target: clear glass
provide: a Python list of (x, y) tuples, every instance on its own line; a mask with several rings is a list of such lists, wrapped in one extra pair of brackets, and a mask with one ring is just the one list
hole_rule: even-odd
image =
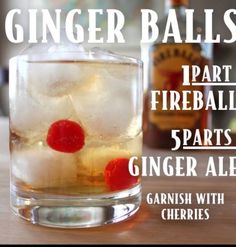
[(135, 156), (140, 157), (142, 153), (142, 109), (143, 104), (142, 65), (140, 61), (134, 59), (96, 50), (92, 52), (63, 52), (20, 55), (10, 60), (10, 138), (11, 160), (11, 207), (17, 215), (36, 224), (54, 227), (72, 228), (97, 226), (127, 219), (138, 210), (141, 200), (141, 191), (140, 178), (131, 176), (128, 172), (128, 161), (130, 157)]

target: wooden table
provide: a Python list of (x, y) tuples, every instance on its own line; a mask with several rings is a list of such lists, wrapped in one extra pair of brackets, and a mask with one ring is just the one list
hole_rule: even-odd
[[(210, 153), (194, 153), (200, 161), (199, 166), (200, 176), (187, 178), (168, 177), (147, 177), (143, 178), (143, 202), (139, 212), (128, 221), (106, 226), (94, 228), (69, 230), (48, 228), (34, 225), (20, 219), (12, 214), (9, 207), (9, 156), (7, 146), (7, 119), (0, 119), (0, 133), (1, 137), (0, 142), (0, 198), (0, 243), (27, 244), (33, 243), (38, 244), (54, 244), (107, 243), (125, 243), (129, 244), (140, 243), (236, 243), (236, 178), (207, 178), (201, 174), (206, 165), (206, 160)], [(150, 192), (193, 192), (212, 192), (225, 193), (225, 205), (210, 205), (210, 219), (207, 221), (165, 221), (161, 219), (160, 213), (164, 205), (148, 205), (146, 202), (146, 195)], [(165, 156), (169, 154), (167, 151), (154, 150), (143, 148), (146, 155), (158, 156)], [(185, 153), (186, 156), (192, 153)]]

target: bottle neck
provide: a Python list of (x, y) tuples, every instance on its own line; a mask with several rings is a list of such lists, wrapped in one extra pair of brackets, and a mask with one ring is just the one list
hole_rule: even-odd
[(166, 2), (166, 6), (165, 11), (167, 15), (170, 9), (175, 9), (177, 15), (183, 16), (185, 15), (185, 11), (188, 6), (188, 1), (186, 0), (167, 0)]

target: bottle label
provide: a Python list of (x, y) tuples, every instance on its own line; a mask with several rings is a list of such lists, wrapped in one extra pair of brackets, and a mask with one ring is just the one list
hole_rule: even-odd
[[(151, 63), (151, 67), (150, 76), (151, 80), (152, 90), (165, 90), (169, 91), (171, 90), (179, 92), (181, 98), (181, 92), (184, 90), (192, 91), (195, 90), (203, 91), (204, 90), (202, 86), (183, 86), (183, 74), (182, 65), (197, 65), (201, 67), (206, 64), (206, 60), (202, 57), (201, 50), (201, 46), (198, 44), (156, 44), (150, 51)], [(201, 117), (202, 111), (193, 111), (195, 110), (188, 111), (178, 110), (175, 111), (171, 110), (163, 111), (162, 108), (162, 98), (161, 95), (158, 99), (157, 110), (153, 111), (149, 110), (149, 121), (160, 129), (163, 130), (179, 129), (188, 128), (188, 129), (200, 127)], [(193, 98), (191, 93), (188, 98), (189, 104), (191, 107), (193, 104)], [(167, 100), (167, 107), (169, 104), (169, 97)], [(181, 102), (180, 105), (181, 108)]]

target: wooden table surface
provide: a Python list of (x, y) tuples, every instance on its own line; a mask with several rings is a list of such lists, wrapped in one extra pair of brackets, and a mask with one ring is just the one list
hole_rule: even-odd
[[(209, 153), (194, 153), (200, 161), (199, 164), (199, 176), (187, 178), (168, 177), (147, 177), (143, 178), (143, 202), (141, 207), (137, 214), (127, 221), (111, 225), (87, 229), (76, 229), (70, 230), (56, 229), (33, 225), (17, 217), (11, 213), (9, 206), (9, 154), (7, 148), (7, 140), (8, 136), (7, 129), (7, 119), (0, 119), (0, 219), (0, 244), (6, 243), (19, 244), (28, 244), (32, 243), (39, 244), (69, 244), (92, 243), (102, 244), (103, 243), (125, 243), (129, 244), (140, 243), (230, 243), (236, 243), (236, 178), (231, 177), (211, 178), (203, 176), (202, 172), (205, 168)], [(146, 201), (146, 195), (150, 192), (193, 192), (212, 192), (225, 193), (225, 205), (210, 205), (210, 219), (207, 221), (166, 221), (162, 220), (160, 215), (163, 205), (148, 205)], [(152, 156), (166, 156), (169, 152), (144, 148), (144, 154)], [(186, 156), (192, 153), (185, 153)], [(230, 154), (223, 154), (226, 156)]]

